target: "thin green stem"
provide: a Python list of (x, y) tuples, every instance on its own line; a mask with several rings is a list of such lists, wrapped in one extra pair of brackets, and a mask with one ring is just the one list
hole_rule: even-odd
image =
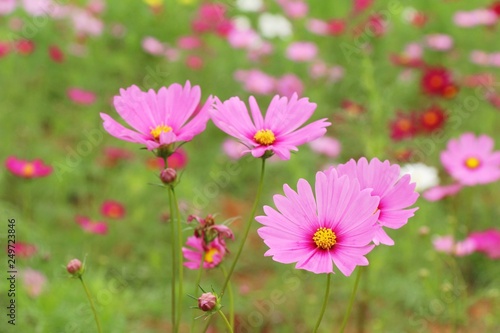
[(178, 245), (177, 252), (178, 258), (177, 262), (178, 266), (178, 274), (179, 278), (178, 283), (178, 308), (177, 319), (175, 328), (175, 332), (178, 332), (181, 319), (182, 312), (183, 294), (183, 257), (182, 252), (180, 249), (183, 243), (182, 230), (180, 212), (178, 203), (174, 187), (170, 187), (173, 200), (175, 208), (176, 216), (176, 223), (177, 235), (178, 239), (177, 240)]
[(228, 329), (229, 332), (232, 333), (233, 333), (233, 331), (232, 327), (229, 322), (225, 315), (224, 314), (221, 310), (218, 310), (219, 315), (221, 316)]
[(329, 273), (325, 274), (327, 275), (326, 289), (324, 298), (322, 306), (318, 320), (313, 331), (315, 333), (317, 332), (322, 320), (323, 316), (325, 312), (327, 303), (329, 296), (330, 291), (330, 287), (331, 275), (333, 275)]
[[(230, 281), (227, 288), (228, 289), (229, 299), (229, 320), (232, 328), (233, 327), (234, 329), (234, 295), (232, 285)], [(224, 266), (221, 266), (221, 268), (225, 277), (227, 277), (227, 272)]]
[(174, 202), (172, 193), (169, 190), (169, 205), (170, 215), (171, 235), (172, 267), (172, 273), (171, 296), (171, 302), (172, 312), (171, 314), (172, 326), (175, 330), (177, 326), (176, 317), (176, 284), (177, 262), (177, 249), (175, 239), (175, 234), (174, 211)]
[[(200, 267), (199, 267), (196, 281), (194, 290), (193, 291), (193, 296), (197, 298), (199, 286), (200, 284), (203, 271), (203, 263), (200, 263)], [(196, 316), (194, 313), (193, 316), (191, 324), (190, 332), (193, 333), (196, 325)]]
[(98, 319), (97, 312), (95, 308), (94, 303), (91, 296), (89, 291), (84, 281), (82, 276), (79, 276), (79, 278), (81, 282), (86, 294), (91, 306), (92, 312), (93, 310), (94, 317), (97, 327), (97, 329), (98, 333), (102, 333), (102, 331), (99, 320)]
[(249, 218), (247, 222), (241, 242), (233, 262), (231, 266), (227, 275), (220, 293), (220, 297), (222, 297), (229, 283), (231, 277), (234, 271), (235, 267), (242, 252), (247, 238), (254, 218), (261, 195), (263, 186), (263, 182), (265, 170), (265, 158), (262, 158), (261, 172), (256, 197)]
[(354, 285), (349, 301), (348, 307), (344, 316), (339, 332), (342, 333), (344, 332), (346, 326), (351, 313), (355, 298), (359, 284), (362, 274), (363, 269), (359, 266), (354, 284)]

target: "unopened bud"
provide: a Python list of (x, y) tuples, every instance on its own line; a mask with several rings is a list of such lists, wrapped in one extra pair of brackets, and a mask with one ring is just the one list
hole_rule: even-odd
[(203, 293), (198, 299), (198, 308), (206, 312), (214, 310), (216, 308), (217, 304), (217, 296), (216, 296), (212, 293)]
[(67, 270), (71, 275), (78, 276), (83, 274), (83, 266), (80, 260), (76, 259), (71, 259), (73, 260), (70, 260), (66, 267)]
[(175, 170), (171, 168), (166, 168), (161, 171), (160, 176), (161, 181), (165, 184), (171, 184), (176, 180), (177, 174)]

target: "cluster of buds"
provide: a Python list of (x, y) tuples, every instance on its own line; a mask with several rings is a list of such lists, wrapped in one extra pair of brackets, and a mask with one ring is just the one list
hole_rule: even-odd
[(217, 225), (213, 216), (210, 214), (204, 219), (194, 215), (190, 215), (187, 220), (189, 222), (196, 220), (199, 224), (194, 230), (194, 237), (202, 239), (203, 243), (205, 246), (209, 244), (217, 238), (223, 245), (226, 238), (234, 239), (234, 236), (230, 228), (225, 225), (221, 224)]

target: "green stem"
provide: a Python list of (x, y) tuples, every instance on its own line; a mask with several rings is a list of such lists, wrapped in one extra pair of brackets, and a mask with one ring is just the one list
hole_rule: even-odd
[(261, 172), (256, 197), (248, 220), (246, 225), (242, 239), (234, 260), (231, 266), (227, 275), (220, 293), (220, 297), (222, 297), (228, 285), (236, 265), (240, 256), (242, 252), (247, 238), (256, 212), (258, 203), (262, 192), (264, 175), (265, 171), (265, 158), (262, 158)]
[(330, 290), (330, 286), (331, 276), (333, 274), (327, 273), (327, 278), (325, 295), (320, 313), (320, 315), (313, 331), (315, 333), (317, 332), (322, 320), (323, 316), (325, 312), (328, 299)]
[[(229, 320), (232, 328), (233, 327), (234, 329), (234, 297), (233, 290), (231, 282), (230, 281), (228, 285), (229, 303)], [(221, 266), (221, 268), (225, 277), (227, 277), (227, 272), (224, 266)]]
[(169, 190), (169, 207), (170, 213), (171, 235), (172, 267), (172, 277), (171, 292), (172, 320), (172, 326), (175, 332), (176, 327), (177, 329), (176, 314), (176, 283), (177, 261), (177, 249), (175, 239), (174, 208), (174, 202), (172, 193)]
[[(199, 266), (197, 277), (193, 294), (194, 297), (197, 297), (198, 293), (198, 291), (201, 280), (203, 269), (203, 263), (200, 263), (200, 268)], [(193, 333), (196, 325), (196, 316), (194, 313), (193, 316), (191, 324), (190, 332)]]
[(218, 312), (223, 319), (223, 320), (227, 327), (229, 332), (232, 333), (233, 333), (233, 331), (232, 327), (229, 322), (225, 315), (224, 314), (221, 310), (218, 310)]
[(86, 294), (91, 306), (92, 312), (93, 310), (94, 317), (97, 327), (97, 329), (98, 333), (102, 333), (102, 331), (99, 320), (98, 319), (97, 312), (94, 305), (92, 298), (88, 289), (84, 281), (82, 276), (79, 276), (79, 278), (81, 282)]
[(177, 259), (179, 277), (178, 286), (179, 290), (178, 297), (178, 308), (177, 319), (176, 323), (175, 332), (178, 332), (181, 319), (182, 312), (183, 294), (183, 257), (181, 249), (183, 242), (181, 220), (179, 207), (174, 187), (170, 187), (174, 203), (176, 214), (176, 222), (178, 249), (177, 247), (178, 261)]
[(348, 307), (344, 316), (344, 317), (339, 333), (343, 333), (346, 326), (351, 313), (355, 298), (363, 270), (360, 266), (357, 272), (356, 278), (354, 284), (353, 290), (352, 290), (349, 302)]

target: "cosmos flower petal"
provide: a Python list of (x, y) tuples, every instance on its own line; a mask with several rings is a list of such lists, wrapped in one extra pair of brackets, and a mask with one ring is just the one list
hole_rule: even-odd
[(296, 268), (300, 269), (304, 269), (312, 272), (316, 274), (329, 273), (333, 273), (333, 266), (332, 259), (330, 255), (329, 251), (320, 251), (315, 249), (310, 251), (308, 255), (304, 258), (303, 258), (296, 264)]
[(132, 142), (136, 142), (145, 144), (146, 140), (142, 135), (138, 133), (126, 128), (122, 125), (117, 122), (108, 115), (101, 112), (101, 117), (104, 121), (103, 126), (106, 131), (111, 135), (117, 138), (127, 141)]

